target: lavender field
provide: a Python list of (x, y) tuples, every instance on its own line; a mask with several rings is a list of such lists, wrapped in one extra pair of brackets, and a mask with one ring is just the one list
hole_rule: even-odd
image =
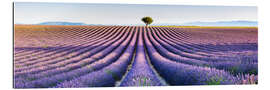
[(14, 88), (58, 88), (81, 87), (91, 87), (146, 86), (170, 86), (193, 85), (227, 85), (250, 84), (258, 84), (258, 32), (257, 28), (249, 27), (235, 27), (219, 28), (215, 27), (201, 28), (183, 27), (133, 26), (72, 26), (50, 25), (15, 25), (14, 34), (14, 68), (13, 72), (14, 82)]

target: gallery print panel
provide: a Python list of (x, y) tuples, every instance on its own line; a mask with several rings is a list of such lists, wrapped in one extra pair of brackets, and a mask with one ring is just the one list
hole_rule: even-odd
[(215, 85), (244, 85), (242, 84), (254, 85), (258, 85), (258, 49), (257, 6), (214, 6), (182, 5), (135, 4), (75, 3), (14, 2), (14, 27), (13, 82), (13, 88), (77, 88), (110, 87), (126, 87), (130, 86), (135, 87), (147, 86), (151, 87), (156, 86)]

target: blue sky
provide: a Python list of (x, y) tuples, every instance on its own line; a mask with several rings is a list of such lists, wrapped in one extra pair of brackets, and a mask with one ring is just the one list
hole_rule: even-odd
[(154, 5), (132, 4), (104, 4), (82, 3), (51, 3), (15, 2), (14, 7), (14, 19), (16, 24), (35, 24), (43, 22), (53, 21), (74, 22), (80, 22), (88, 24), (129, 24), (127, 25), (143, 24), (141, 18), (145, 16), (151, 16), (154, 20), (153, 24), (160, 24), (165, 23), (180, 24), (190, 22), (198, 22), (196, 21), (204, 22), (227, 21), (235, 21), (239, 20), (252, 21), (257, 21), (257, 7), (253, 6), (202, 6), (180, 5)]

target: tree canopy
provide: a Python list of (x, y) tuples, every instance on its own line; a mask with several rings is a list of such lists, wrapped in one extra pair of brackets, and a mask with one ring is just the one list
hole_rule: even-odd
[(147, 16), (148, 17), (143, 17), (142, 20), (146, 25), (147, 26), (153, 22), (153, 19), (151, 17)]

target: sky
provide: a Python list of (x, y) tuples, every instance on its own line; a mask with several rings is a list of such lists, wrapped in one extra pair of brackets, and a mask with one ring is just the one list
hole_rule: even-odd
[(65, 22), (77, 22), (89, 24), (100, 24), (119, 25), (124, 24), (128, 25), (145, 24), (141, 21), (141, 17), (148, 16), (152, 17), (154, 21), (153, 24), (179, 24), (191, 22), (205, 22), (228, 21), (257, 21), (257, 6), (208, 6), (176, 5), (169, 5), (137, 4), (105, 4), (83, 3), (50, 3), (28, 2), (14, 2), (14, 24), (36, 24), (44, 22), (54, 22), (58, 21)]

